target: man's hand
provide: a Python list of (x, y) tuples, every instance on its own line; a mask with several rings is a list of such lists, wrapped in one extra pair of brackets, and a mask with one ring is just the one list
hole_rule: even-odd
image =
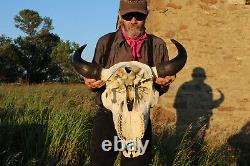
[(176, 78), (176, 75), (172, 75), (174, 76), (167, 76), (164, 78), (158, 77), (155, 82), (156, 83), (162, 86), (167, 86), (173, 82)]
[(97, 80), (84, 77), (84, 81), (86, 85), (90, 88), (100, 88), (105, 85), (105, 81), (101, 80)]

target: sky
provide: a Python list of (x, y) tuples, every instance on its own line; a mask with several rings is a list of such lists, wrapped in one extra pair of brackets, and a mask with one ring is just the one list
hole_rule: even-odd
[(119, 0), (103, 0), (105, 1), (97, 0), (40, 0), (1, 0), (0, 5), (0, 35), (4, 34), (5, 35), (13, 39), (19, 36), (24, 36), (25, 34), (20, 30), (15, 27), (14, 16), (17, 15), (20, 10), (27, 9), (35, 10), (39, 13), (41, 17), (51, 17), (54, 29), (52, 32), (60, 36), (62, 40), (70, 40), (71, 42), (75, 42), (81, 45), (86, 44), (88, 45), (84, 52), (82, 57), (88, 61), (91, 61), (93, 57), (96, 44), (98, 40), (102, 35), (115, 31), (115, 27), (117, 18), (117, 14), (119, 6)]

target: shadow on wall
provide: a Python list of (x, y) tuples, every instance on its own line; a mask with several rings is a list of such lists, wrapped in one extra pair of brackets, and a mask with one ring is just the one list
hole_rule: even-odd
[(239, 154), (238, 158), (237, 163), (238, 166), (249, 166), (250, 164), (250, 141), (249, 143), (250, 137), (250, 120), (240, 131), (238, 134), (232, 136), (228, 139), (228, 143), (233, 147), (236, 149)]
[[(210, 119), (213, 114), (213, 109), (219, 107), (224, 100), (224, 94), (219, 89), (218, 91), (220, 94), (220, 98), (216, 100), (213, 100), (213, 89), (209, 85), (205, 83), (206, 75), (205, 70), (201, 67), (197, 67), (193, 69), (192, 80), (185, 83), (179, 87), (175, 100), (174, 105), (175, 110), (176, 108), (176, 132), (177, 138), (183, 138), (184, 134), (188, 133), (187, 137), (191, 139), (191, 141), (195, 137), (199, 136), (199, 145), (203, 144), (205, 133), (205, 131), (209, 128), (210, 124)], [(194, 151), (199, 151), (200, 146), (194, 144)]]

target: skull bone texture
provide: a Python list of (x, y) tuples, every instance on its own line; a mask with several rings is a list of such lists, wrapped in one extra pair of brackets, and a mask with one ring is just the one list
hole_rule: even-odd
[[(153, 85), (154, 74), (152, 70), (148, 65), (140, 63), (141, 62), (132, 61), (130, 62), (122, 62), (115, 65), (110, 68), (112, 74), (109, 78), (106, 83), (106, 88), (102, 95), (102, 101), (104, 106), (108, 109), (112, 111), (114, 124), (119, 138), (125, 142), (125, 144), (131, 142), (135, 142), (135, 145), (140, 145), (140, 142), (144, 135), (148, 123), (149, 117), (149, 113), (150, 109), (156, 104), (158, 97), (158, 91), (156, 91)], [(124, 156), (128, 157), (133, 156), (134, 157), (140, 155), (140, 150), (138, 146), (138, 149), (134, 151), (123, 151)]]
[(101, 97), (104, 107), (112, 111), (114, 125), (119, 139), (126, 143), (134, 142), (136, 148), (132, 151), (124, 150), (122, 154), (126, 157), (136, 157), (141, 155), (139, 146), (146, 130), (149, 119), (150, 110), (157, 102), (159, 96), (158, 92), (154, 87), (154, 80), (158, 77), (162, 77), (174, 75), (182, 69), (186, 62), (187, 56), (185, 48), (180, 43), (172, 39), (170, 40), (174, 43), (178, 50), (178, 55), (173, 59), (168, 62), (164, 62), (154, 67), (150, 67), (147, 65), (136, 61), (122, 62), (114, 65), (108, 69), (103, 68), (97, 64), (89, 63), (81, 58), (81, 54), (86, 45), (79, 48), (74, 54), (72, 59), (73, 65), (78, 73), (88, 78), (93, 78), (97, 80), (106, 80), (106, 88)]

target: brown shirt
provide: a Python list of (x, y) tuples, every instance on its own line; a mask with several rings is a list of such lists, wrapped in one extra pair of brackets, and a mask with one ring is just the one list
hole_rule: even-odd
[[(131, 51), (130, 47), (122, 35), (121, 30), (119, 30), (112, 35), (115, 35), (112, 43), (111, 43), (111, 50), (110, 45), (108, 48), (108, 43), (111, 37), (111, 33), (105, 35), (100, 38), (97, 43), (95, 53), (93, 60), (93, 62), (99, 64), (103, 67), (108, 68), (120, 62), (124, 62), (133, 60), (131, 56)], [(149, 35), (148, 39), (145, 39), (140, 50), (141, 58), (137, 58), (139, 62), (144, 63), (150, 66), (155, 66), (162, 62), (168, 61), (169, 59), (166, 44), (162, 39), (153, 35)], [(105, 66), (104, 62), (104, 58), (107, 58), (106, 62), (107, 62)], [(152, 64), (149, 64), (150, 59), (152, 62)], [(104, 54), (108, 52), (109, 56)], [(148, 55), (151, 53), (153, 55)], [(106, 50), (109, 49), (109, 51)]]
[[(93, 63), (96, 63), (100, 65), (104, 68), (109, 68), (115, 64), (122, 62), (132, 61), (133, 60), (131, 55), (132, 53), (130, 47), (122, 35), (121, 30), (119, 30), (116, 32), (110, 33), (103, 36), (99, 39), (96, 46), (95, 53), (93, 60)], [(168, 53), (166, 45), (166, 43), (160, 38), (150, 34), (148, 38), (144, 40), (140, 52), (141, 58), (138, 58), (137, 62), (138, 61), (142, 63), (146, 64), (152, 67), (157, 65), (163, 62), (169, 61)], [(105, 90), (105, 86), (104, 88), (93, 90), (97, 92), (98, 92), (96, 99), (97, 104), (102, 105), (101, 98), (101, 93)], [(159, 86), (158, 84), (155, 84), (155, 87), (159, 92), (161, 96), (164, 93), (168, 90), (168, 85), (167, 87), (163, 86)], [(113, 41), (109, 41), (112, 40), (112, 35), (114, 35), (113, 37)], [(107, 54), (109, 55), (104, 55)]]

